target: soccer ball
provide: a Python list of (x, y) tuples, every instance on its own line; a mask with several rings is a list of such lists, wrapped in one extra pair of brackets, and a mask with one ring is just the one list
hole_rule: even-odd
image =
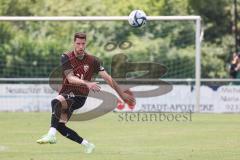
[(133, 10), (130, 14), (128, 18), (128, 21), (131, 26), (136, 27), (140, 27), (145, 25), (147, 20), (147, 17), (145, 13), (143, 12), (145, 11), (139, 10)]

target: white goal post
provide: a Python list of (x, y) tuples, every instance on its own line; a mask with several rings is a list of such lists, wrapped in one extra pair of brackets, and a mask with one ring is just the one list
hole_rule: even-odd
[[(195, 76), (196, 106), (196, 110), (194, 111), (199, 112), (200, 110), (200, 97), (201, 67), (201, 41), (202, 37), (201, 32), (201, 17), (199, 16), (147, 16), (147, 20), (150, 21), (166, 20), (171, 21), (169, 20), (177, 21), (186, 20), (195, 21), (195, 48)], [(0, 16), (0, 21), (123, 21), (128, 20), (128, 16)]]

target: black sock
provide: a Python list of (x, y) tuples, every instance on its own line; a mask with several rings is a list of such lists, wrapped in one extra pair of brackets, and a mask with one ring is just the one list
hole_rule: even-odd
[(51, 102), (52, 110), (51, 123), (51, 127), (53, 127), (57, 129), (59, 121), (61, 108), (61, 102), (59, 100), (55, 99), (54, 98)]
[(83, 138), (78, 135), (75, 131), (71, 129), (64, 125), (66, 124), (62, 123), (59, 123), (57, 129), (61, 134), (67, 138), (80, 144), (82, 143), (83, 139)]

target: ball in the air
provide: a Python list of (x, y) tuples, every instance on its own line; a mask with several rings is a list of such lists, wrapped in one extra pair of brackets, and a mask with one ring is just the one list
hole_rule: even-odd
[(131, 26), (136, 27), (140, 27), (145, 25), (147, 20), (147, 17), (144, 11), (140, 10), (133, 10), (130, 14), (128, 18), (128, 21)]

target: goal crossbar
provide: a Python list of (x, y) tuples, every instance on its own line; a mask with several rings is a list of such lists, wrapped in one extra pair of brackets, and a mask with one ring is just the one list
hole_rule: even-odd
[[(128, 16), (0, 16), (0, 21), (117, 21), (128, 20)], [(199, 16), (147, 16), (147, 20), (199, 20), (202, 18)]]

